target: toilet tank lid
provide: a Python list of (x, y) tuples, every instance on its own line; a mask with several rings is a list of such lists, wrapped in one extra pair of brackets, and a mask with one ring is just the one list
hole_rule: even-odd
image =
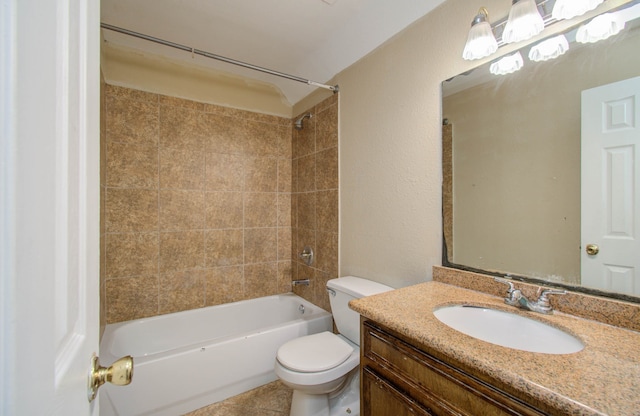
[(383, 284), (366, 279), (353, 276), (345, 276), (336, 279), (332, 279), (327, 282), (327, 287), (336, 290), (346, 293), (357, 298), (364, 297), (393, 290), (393, 288)]

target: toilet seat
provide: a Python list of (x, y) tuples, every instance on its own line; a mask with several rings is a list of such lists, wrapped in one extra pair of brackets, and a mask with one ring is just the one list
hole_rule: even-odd
[(343, 363), (352, 355), (354, 348), (351, 346), (340, 337), (330, 332), (327, 331), (306, 336), (289, 341), (280, 347), (277, 353), (277, 361), (285, 367), (298, 372), (307, 373), (322, 372), (338, 366)]

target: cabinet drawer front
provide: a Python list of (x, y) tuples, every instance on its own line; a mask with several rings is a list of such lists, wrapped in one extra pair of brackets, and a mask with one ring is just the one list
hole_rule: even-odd
[(363, 416), (434, 416), (431, 410), (424, 408), (406, 396), (390, 383), (376, 374), (370, 368), (364, 368), (362, 372), (362, 389), (363, 397), (367, 405), (363, 410)]
[[(384, 377), (395, 383), (402, 384), (404, 380), (409, 380), (413, 384), (429, 392), (448, 404), (460, 414), (473, 415), (494, 415), (498, 416), (509, 415), (544, 415), (521, 401), (489, 385), (385, 332), (381, 331), (365, 322), (363, 329), (364, 333), (363, 354), (366, 362), (372, 362), (372, 366)], [(419, 391), (414, 397), (420, 397)]]

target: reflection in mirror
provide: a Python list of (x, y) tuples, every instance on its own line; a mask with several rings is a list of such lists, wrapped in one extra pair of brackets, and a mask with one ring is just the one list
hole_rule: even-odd
[[(537, 62), (528, 59), (531, 45), (522, 49), (523, 69), (501, 77), (489, 73), (489, 63), (443, 83), (443, 196), (445, 265), (543, 280), (571, 287), (593, 288), (614, 297), (640, 302), (640, 158), (640, 126), (640, 18), (635, 18), (617, 35), (596, 43), (584, 44), (575, 42), (577, 28), (570, 29), (565, 35), (570, 49), (555, 59)], [(635, 0), (622, 7), (635, 13), (640, 17), (640, 3)], [(593, 246), (587, 251), (588, 244), (599, 246), (599, 253), (593, 255)], [(621, 132), (623, 138), (607, 134)]]

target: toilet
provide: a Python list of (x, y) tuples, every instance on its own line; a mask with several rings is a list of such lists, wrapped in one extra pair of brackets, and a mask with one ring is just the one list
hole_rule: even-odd
[(312, 416), (359, 415), (360, 315), (348, 307), (348, 301), (392, 290), (391, 287), (365, 279), (352, 276), (347, 276), (327, 281), (327, 286), (332, 314), (339, 334), (324, 332), (297, 338), (282, 345), (277, 352), (275, 372), (282, 382), (293, 389), (293, 395), (290, 416)]

